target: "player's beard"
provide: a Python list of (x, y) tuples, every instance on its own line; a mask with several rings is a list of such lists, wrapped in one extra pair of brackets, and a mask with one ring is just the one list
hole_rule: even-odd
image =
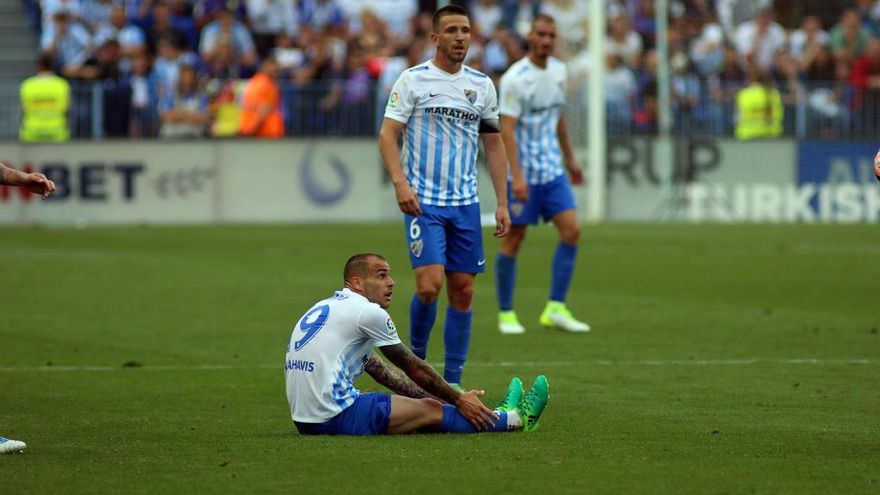
[(461, 63), (465, 60), (469, 46), (465, 43), (462, 48), (457, 49), (453, 46), (451, 46), (446, 50), (444, 52), (445, 56), (452, 62), (456, 64)]

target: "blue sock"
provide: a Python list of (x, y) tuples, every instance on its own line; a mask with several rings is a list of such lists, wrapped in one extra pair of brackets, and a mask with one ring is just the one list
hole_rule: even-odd
[(426, 359), (426, 350), (432, 328), (436, 319), (437, 305), (436, 301), (430, 304), (422, 303), (414, 293), (411, 301), (410, 308), (410, 345), (412, 352), (422, 359)]
[(500, 252), (497, 255), (495, 263), (496, 285), (496, 292), (500, 310), (503, 311), (510, 311), (513, 307), (513, 292), (515, 284), (516, 274), (516, 258), (504, 254)]
[[(459, 412), (455, 406), (448, 404), (443, 404), (443, 410), (442, 423), (440, 429), (444, 433), (478, 433), (479, 431), (475, 429), (473, 425)], [(499, 412), (499, 419), (495, 422), (495, 426), (485, 431), (496, 432), (502, 432), (507, 430), (507, 412)]]
[(445, 358), (444, 375), (446, 382), (460, 384), (464, 364), (468, 352), (472, 321), (472, 311), (462, 312), (451, 307), (447, 307), (444, 329)]
[(549, 299), (553, 301), (565, 302), (567, 294), (573, 274), (577, 250), (577, 245), (566, 244), (559, 242), (555, 251), (552, 264), (551, 290)]

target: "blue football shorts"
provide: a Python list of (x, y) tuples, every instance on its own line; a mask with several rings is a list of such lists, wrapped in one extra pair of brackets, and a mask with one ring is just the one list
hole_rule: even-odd
[(363, 436), (382, 435), (387, 433), (391, 411), (391, 395), (381, 393), (366, 393), (358, 396), (352, 404), (334, 417), (323, 423), (310, 423), (294, 422), (300, 434), (307, 435), (352, 435)]
[(435, 264), (443, 265), (446, 271), (465, 273), (481, 273), (485, 271), (485, 261), (483, 246), (479, 203), (462, 206), (438, 206), (422, 205), (422, 214), (417, 217), (405, 214), (406, 239), (412, 268)]
[(546, 184), (530, 184), (528, 198), (524, 204), (513, 197), (512, 184), (508, 182), (508, 198), (512, 226), (520, 226), (539, 223), (539, 218), (548, 221), (563, 211), (576, 208), (573, 191), (566, 175), (562, 174)]

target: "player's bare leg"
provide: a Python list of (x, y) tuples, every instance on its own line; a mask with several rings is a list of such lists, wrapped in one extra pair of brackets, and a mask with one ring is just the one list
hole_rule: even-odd
[(573, 273), (578, 241), (580, 234), (580, 227), (575, 209), (569, 209), (561, 212), (552, 218), (559, 233), (560, 241), (553, 258), (551, 294), (548, 302), (538, 321), (544, 326), (571, 332), (587, 332), (591, 329), (589, 325), (574, 318), (570, 311), (566, 308), (565, 300)]
[[(515, 285), (515, 260), (526, 235), (526, 225), (512, 226), (507, 236), (503, 238), (499, 250), (499, 256), (496, 261), (496, 293), (499, 303), (498, 330), (504, 334), (520, 334), (525, 333), (526, 329), (519, 321), (513, 307), (513, 296)], [(502, 269), (501, 263), (507, 263)]]
[(397, 395), (391, 395), (391, 411), (387, 434), (394, 434), (408, 433), (430, 427), (438, 430), (442, 423), (443, 413), (442, 403), (433, 399), (414, 399)]
[(416, 267), (414, 270), (416, 287), (416, 295), (423, 303), (428, 304), (436, 302), (438, 298), (443, 285), (444, 277), (444, 266), (437, 264)]
[(447, 288), (447, 292), (449, 305), (459, 311), (465, 312), (470, 311), (473, 297), (475, 275), (470, 273), (452, 272), (447, 272), (448, 281)]

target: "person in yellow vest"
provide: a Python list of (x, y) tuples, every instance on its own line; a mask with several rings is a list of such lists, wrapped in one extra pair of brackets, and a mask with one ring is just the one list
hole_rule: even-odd
[(20, 140), (24, 142), (61, 142), (69, 140), (69, 129), (67, 117), (70, 103), (70, 87), (68, 81), (52, 72), (52, 58), (46, 54), (41, 54), (37, 61), (37, 74), (23, 81), (20, 87), (20, 95), (22, 110), (22, 124), (20, 130)]
[(751, 68), (749, 77), (750, 85), (737, 92), (736, 100), (737, 108), (737, 117), (735, 133), (737, 139), (743, 140), (778, 137), (782, 135), (784, 110), (780, 93), (772, 84), (767, 74), (758, 68)]

